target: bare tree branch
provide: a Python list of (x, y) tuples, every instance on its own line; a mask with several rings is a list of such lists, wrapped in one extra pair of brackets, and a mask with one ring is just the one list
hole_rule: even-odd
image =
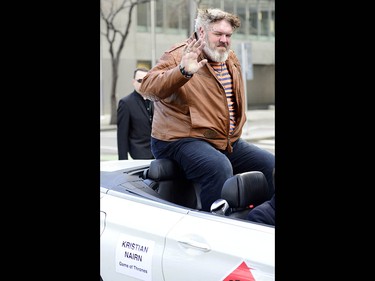
[[(109, 44), (109, 51), (111, 58), (112, 73), (111, 94), (111, 113), (110, 124), (117, 124), (117, 109), (116, 90), (117, 86), (120, 57), (125, 45), (125, 42), (129, 33), (132, 21), (132, 14), (135, 7), (140, 4), (156, 0), (101, 0), (100, 14), (105, 24), (104, 29), (101, 33), (106, 39)], [(120, 18), (126, 10), (128, 10), (127, 18), (127, 22), (122, 30)], [(119, 42), (116, 49), (115, 42)]]

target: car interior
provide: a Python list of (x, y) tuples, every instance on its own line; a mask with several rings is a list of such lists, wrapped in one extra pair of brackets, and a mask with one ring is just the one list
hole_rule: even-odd
[[(149, 168), (144, 170), (142, 177), (144, 183), (158, 194), (164, 200), (183, 206), (199, 210), (201, 209), (201, 204), (199, 195), (200, 191), (199, 185), (187, 180), (183, 174), (177, 163), (169, 159), (156, 159), (150, 162)], [(225, 211), (224, 215), (235, 218), (246, 219), (248, 212), (254, 207), (259, 205), (267, 200), (268, 192), (268, 184), (263, 173), (259, 171), (252, 171), (234, 175), (224, 183), (221, 195), (221, 200), (225, 200), (229, 206)]]
[[(174, 204), (185, 207), (190, 209), (201, 210), (200, 191), (200, 186), (187, 179), (175, 161), (168, 159), (154, 159), (147, 165), (110, 172), (102, 171), (100, 177), (101, 187), (110, 190), (126, 193), (137, 194), (155, 201)], [(221, 198), (214, 202), (211, 207), (211, 213), (222, 215), (234, 218), (247, 220), (247, 216), (250, 210), (268, 200), (268, 185), (265, 177), (263, 173), (259, 171), (252, 171), (234, 175), (225, 181), (221, 194)]]

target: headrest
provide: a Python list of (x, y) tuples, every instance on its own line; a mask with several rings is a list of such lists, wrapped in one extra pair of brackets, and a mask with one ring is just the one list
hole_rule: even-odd
[(166, 180), (171, 180), (180, 177), (181, 173), (181, 172), (177, 163), (170, 159), (156, 159), (152, 161), (151, 161), (149, 169), (148, 169), (146, 177), (153, 180), (157, 181)]
[(266, 179), (263, 173), (259, 171), (252, 171), (239, 174), (235, 175), (226, 180), (223, 186), (221, 194), (221, 198), (226, 200), (231, 208), (252, 208), (262, 203), (268, 199), (268, 184)]

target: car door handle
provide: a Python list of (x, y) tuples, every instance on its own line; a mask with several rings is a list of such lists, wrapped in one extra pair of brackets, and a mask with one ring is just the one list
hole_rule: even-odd
[(180, 239), (179, 243), (186, 247), (192, 248), (206, 252), (210, 251), (211, 249), (207, 244), (198, 242), (196, 241), (189, 240), (181, 241)]

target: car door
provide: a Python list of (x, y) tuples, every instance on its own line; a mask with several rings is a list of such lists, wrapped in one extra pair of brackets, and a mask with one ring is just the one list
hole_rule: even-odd
[(100, 273), (103, 281), (146, 280), (164, 280), (162, 269), (162, 259), (165, 243), (165, 238), (169, 230), (181, 220), (186, 214), (187, 210), (179, 212), (173, 211), (173, 207), (164, 208), (163, 204), (135, 195), (124, 194), (111, 191), (112, 195), (101, 193), (100, 205), (101, 217), (100, 258)]
[(192, 212), (178, 222), (168, 234), (166, 244), (166, 248), (163, 259), (163, 268), (165, 281), (177, 280), (177, 275), (179, 281), (203, 280), (207, 281), (232, 280), (250, 281), (269, 280), (275, 280), (274, 269), (275, 265), (274, 261), (275, 257), (274, 228), (245, 221), (236, 220), (204, 213)]

